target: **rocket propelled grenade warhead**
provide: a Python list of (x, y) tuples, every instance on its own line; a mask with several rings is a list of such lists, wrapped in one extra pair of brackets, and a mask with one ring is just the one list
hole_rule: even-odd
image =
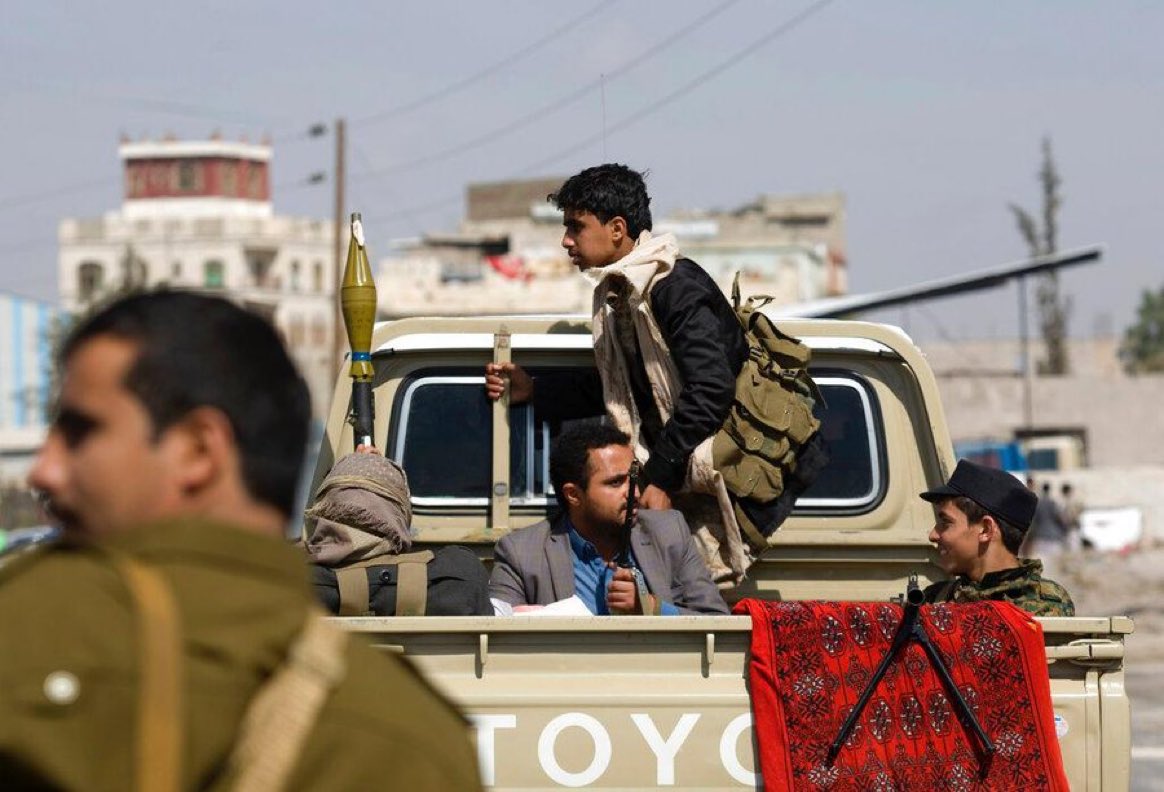
[(373, 377), (370, 349), (376, 313), (377, 300), (375, 284), (367, 255), (360, 213), (352, 213), (351, 218), (351, 232), (341, 290), (341, 306), (351, 352), (351, 363), (350, 374), (355, 382), (371, 382)]

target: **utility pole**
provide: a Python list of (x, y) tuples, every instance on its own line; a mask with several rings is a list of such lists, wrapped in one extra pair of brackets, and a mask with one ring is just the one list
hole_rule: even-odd
[(345, 189), (346, 125), (343, 117), (335, 120), (334, 211), (334, 247), (332, 299), (333, 309), (333, 361), (337, 373), (342, 365), (344, 353), (343, 344), (344, 334), (342, 330), (344, 324), (339, 297), (345, 262), (344, 257), (343, 234), (345, 226)]

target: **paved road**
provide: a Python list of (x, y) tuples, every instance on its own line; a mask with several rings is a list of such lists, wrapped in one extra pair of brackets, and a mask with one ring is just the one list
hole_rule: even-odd
[(1132, 739), (1132, 792), (1164, 792), (1164, 664), (1130, 665), (1126, 670), (1126, 683), (1131, 703)]

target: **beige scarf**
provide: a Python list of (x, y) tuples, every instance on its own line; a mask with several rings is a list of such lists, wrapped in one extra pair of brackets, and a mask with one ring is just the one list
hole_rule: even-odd
[[(631, 436), (637, 458), (644, 462), (650, 455), (639, 434), (641, 422), (631, 391), (628, 352), (636, 338), (656, 407), (663, 422), (669, 421), (684, 384), (649, 305), (649, 292), (672, 272), (679, 252), (674, 235), (666, 233), (655, 236), (644, 230), (631, 253), (607, 267), (587, 269), (583, 274), (594, 284), (593, 305), (593, 341), (596, 364), (601, 377), (607, 413), (614, 425)], [(738, 585), (754, 558), (742, 537), (725, 485), (712, 464), (711, 436), (697, 447), (689, 459), (684, 488), (675, 496), (676, 507), (685, 513), (712, 577), (722, 589)]]
[(403, 469), (394, 461), (376, 454), (353, 453), (341, 458), (325, 478), (315, 496), (315, 501), (305, 513), (310, 529), (305, 546), (311, 562), (330, 567), (340, 567), (371, 558), (408, 552), (411, 546), (411, 507), (407, 479)]

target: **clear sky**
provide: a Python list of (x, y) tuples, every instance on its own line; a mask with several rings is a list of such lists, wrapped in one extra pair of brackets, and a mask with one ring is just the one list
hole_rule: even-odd
[[(1064, 287), (1074, 300), (1073, 335), (1121, 331), (1131, 319), (1142, 288), (1164, 286), (1164, 269), (1158, 261), (1164, 108), (1164, 2), (995, 2), (657, 0), (348, 2), (52, 3), (7, 0), (0, 11), (0, 289), (49, 298), (56, 294), (56, 226), (62, 216), (97, 216), (120, 203), (119, 135), (203, 138), (216, 129), (228, 137), (272, 135), (276, 212), (330, 218), (331, 185), (302, 186), (309, 173), (332, 168), (331, 140), (302, 135), (314, 122), (350, 119), (349, 208), (363, 210), (373, 254), (392, 238), (455, 227), (466, 182), (569, 173), (608, 159), (647, 169), (657, 214), (678, 207), (734, 207), (762, 194), (841, 190), (846, 194), (850, 285), (854, 291), (882, 289), (1022, 258), (1026, 253), (1006, 205), (1013, 200), (1037, 211), (1040, 138), (1051, 135), (1063, 184), (1061, 247), (1107, 243), (1105, 262), (1064, 273)], [(1007, 289), (879, 314), (921, 337), (975, 338), (1014, 333), (1016, 292)]]

